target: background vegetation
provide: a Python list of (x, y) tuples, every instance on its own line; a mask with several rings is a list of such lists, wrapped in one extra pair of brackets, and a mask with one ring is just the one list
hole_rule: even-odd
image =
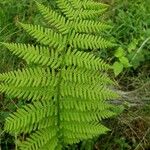
[[(107, 34), (107, 36), (112, 38), (117, 44), (115, 48), (96, 52), (98, 56), (102, 57), (105, 60), (110, 62), (114, 67), (114, 74), (111, 75), (119, 82), (118, 90), (122, 91), (129, 96), (125, 98), (123, 103), (124, 109), (123, 113), (116, 118), (104, 121), (112, 130), (109, 134), (100, 136), (99, 138), (81, 143), (72, 147), (68, 147), (68, 150), (90, 150), (94, 149), (99, 150), (141, 150), (150, 149), (150, 78), (150, 0), (103, 0), (103, 2), (108, 3), (110, 7), (106, 14), (104, 14), (103, 19), (110, 22), (112, 26), (111, 30)], [(23, 0), (0, 0), (0, 42), (25, 42), (31, 41), (30, 37), (25, 33), (20, 30), (17, 26), (17, 19), (21, 22), (34, 23), (39, 22), (40, 14), (38, 13), (33, 1)], [(6, 96), (7, 95), (0, 95), (0, 145), (1, 145), (0, 149), (9, 150), (14, 148), (17, 141), (10, 136), (3, 132), (3, 127), (5, 118), (18, 107), (23, 104), (21, 102)], [(22, 61), (15, 57), (0, 45), (0, 72), (3, 72), (11, 70), (15, 68), (23, 67), (25, 65)], [(48, 0), (40, 0), (38, 1), (49, 5)]]

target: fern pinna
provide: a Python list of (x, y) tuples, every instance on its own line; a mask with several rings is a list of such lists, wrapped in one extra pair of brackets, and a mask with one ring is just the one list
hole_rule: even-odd
[(5, 46), (15, 55), (25, 60), (29, 65), (25, 68), (5, 73), (0, 74), (0, 91), (14, 97), (30, 100), (31, 102), (20, 108), (6, 119), (5, 127), (5, 131), (13, 134), (28, 133), (25, 137), (24, 141), (20, 141), (19, 146), (21, 150), (60, 150), (66, 145), (80, 142), (82, 140), (86, 140), (107, 132), (109, 129), (100, 123), (101, 119), (107, 118), (112, 116), (115, 114), (112, 110), (112, 105), (108, 104), (105, 100), (116, 98), (117, 94), (110, 90), (108, 85), (113, 84), (112, 82), (105, 72), (112, 67), (105, 63), (101, 59), (88, 52), (84, 52), (87, 50), (106, 48), (113, 45), (112, 43), (100, 37), (100, 33), (108, 28), (108, 25), (96, 21), (100, 14), (106, 9), (105, 5), (87, 0), (56, 0), (56, 8), (48, 8), (43, 5), (36, 2), (38, 9), (44, 17), (47, 22), (47, 27), (43, 27), (39, 25), (35, 25), (19, 23), (22, 28), (34, 38), (36, 39), (39, 44), (35, 45), (28, 44), (2, 43)]

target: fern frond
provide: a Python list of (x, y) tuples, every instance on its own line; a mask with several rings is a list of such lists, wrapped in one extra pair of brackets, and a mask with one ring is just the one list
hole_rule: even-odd
[(37, 3), (38, 8), (41, 13), (44, 17), (48, 24), (58, 30), (60, 33), (65, 34), (69, 31), (69, 28), (67, 27), (65, 21), (66, 23), (66, 21), (65, 17), (64, 17), (58, 13), (52, 10), (51, 10), (43, 5), (39, 3)]
[(14, 85), (16, 87), (21, 87), (25, 86), (30, 87), (35, 87), (42, 86), (40, 87), (49, 86), (55, 86), (57, 83), (57, 79), (55, 71), (53, 69), (50, 73), (50, 70), (48, 68), (44, 69), (45, 68), (34, 67), (36, 68), (26, 68), (21, 70), (8, 72), (9, 73), (4, 73), (0, 74), (0, 81), (3, 81), (5, 83)]
[(25, 61), (29, 63), (33, 63), (44, 66), (51, 66), (51, 68), (55, 68), (59, 67), (61, 61), (61, 57), (59, 57), (59, 52), (49, 48), (48, 47), (38, 46), (29, 45), (12, 43), (3, 43), (3, 45), (7, 47), (13, 54), (19, 57), (24, 59)]
[(119, 96), (116, 93), (102, 86), (98, 85), (79, 84), (66, 82), (62, 82), (62, 84), (60, 86), (60, 93), (63, 97), (66, 96), (71, 96), (75, 98), (87, 99), (96, 100), (106, 100), (111, 98), (112, 99), (116, 98)]
[(107, 110), (100, 111), (98, 112), (99, 111), (95, 112), (89, 111), (84, 111), (70, 110), (64, 109), (64, 111), (61, 111), (61, 118), (59, 118), (63, 121), (67, 121), (72, 123), (74, 121), (81, 123), (83, 122), (87, 123), (85, 122), (89, 123), (87, 122), (97, 122), (97, 123), (103, 119), (104, 119), (114, 116), (115, 114), (114, 112)]
[(84, 68), (76, 68), (70, 67), (66, 69), (64, 69), (66, 68), (62, 69), (62, 77), (64, 81), (68, 81), (78, 83), (83, 83), (96, 84), (96, 83), (101, 85), (116, 84), (105, 74), (101, 75), (100, 72), (101, 71), (88, 70)]
[(82, 7), (82, 1), (80, 0), (68, 0), (73, 8), (76, 10), (83, 8)]
[(62, 35), (50, 29), (44, 28), (39, 25), (24, 24), (20, 23), (20, 24), (24, 30), (37, 40), (37, 42), (41, 43), (42, 44), (47, 46), (56, 48), (60, 47), (64, 47), (63, 46), (66, 41), (66, 38), (63, 38)]
[(45, 144), (49, 143), (51, 150), (55, 150), (55, 148), (56, 148), (58, 144), (58, 140), (56, 136), (57, 132), (56, 128), (53, 127), (49, 127), (49, 128), (39, 130), (29, 136), (31, 137), (29, 138), (24, 142), (20, 144), (20, 149), (23, 150), (27, 149), (28, 150), (39, 150), (39, 148), (42, 148)]
[[(99, 135), (99, 134), (103, 134), (109, 131), (109, 129), (101, 125), (97, 124), (93, 124), (81, 123), (77, 125), (76, 125), (77, 123), (75, 122), (71, 124), (67, 124), (69, 123), (67, 122), (64, 124), (65, 128), (65, 132), (64, 130), (65, 134), (64, 141), (69, 143), (70, 144), (76, 143), (80, 141), (80, 139), (85, 140), (85, 139), (89, 139)], [(86, 132), (86, 129), (88, 129), (90, 130)], [(86, 128), (85, 130), (85, 126), (89, 126)], [(79, 131), (76, 130), (79, 128)]]
[(110, 66), (107, 64), (103, 62), (104, 61), (99, 58), (97, 58), (92, 54), (80, 51), (68, 49), (68, 50), (64, 58), (64, 61), (65, 65), (70, 66), (74, 65), (75, 67), (84, 68), (91, 70), (105, 70), (110, 69)]
[(55, 123), (56, 125), (56, 117), (46, 117), (42, 119), (38, 122), (33, 124), (29, 124), (24, 127), (22, 127), (20, 131), (17, 132), (22, 133), (28, 133), (28, 134), (33, 132), (34, 131), (40, 130), (41, 129), (45, 129), (49, 127), (54, 125)]
[[(68, 124), (68, 122), (64, 122), (63, 127), (64, 125), (64, 128), (69, 130), (75, 133), (76, 132), (78, 132), (76, 135), (78, 135), (78, 133), (80, 134), (79, 135), (83, 133), (84, 134), (82, 135), (87, 134), (87, 137), (89, 132), (89, 135), (93, 137), (92, 135), (96, 136), (94, 135), (96, 134), (98, 135), (101, 129), (102, 130), (103, 128), (103, 133), (105, 129), (105, 133), (107, 131), (109, 131), (109, 129), (101, 125), (96, 124), (92, 123), (94, 124), (86, 124), (82, 122), (80, 123), (75, 122), (77, 123), (75, 125), (74, 122), (72, 124)], [(86, 125), (86, 129), (85, 127)]]
[[(17, 133), (23, 131), (26, 127), (26, 126), (30, 127), (30, 125), (33, 129), (37, 127), (37, 123), (39, 123), (42, 119), (46, 117), (49, 118), (53, 119), (55, 112), (55, 108), (52, 104), (52, 102), (46, 101), (42, 102), (44, 103), (38, 102), (36, 102), (32, 104), (29, 104), (20, 109), (18, 109), (15, 113), (10, 115), (6, 120), (5, 130), (10, 132), (13, 133)], [(54, 126), (54, 124), (51, 125)]]
[(5, 84), (0, 84), (0, 91), (7, 94), (8, 95), (10, 95), (12, 97), (16, 97), (25, 99), (30, 100), (32, 99), (32, 101), (42, 99), (40, 100), (44, 100), (51, 99), (53, 96), (55, 89), (50, 86), (51, 87), (47, 86), (43, 87), (38, 86), (40, 87), (26, 87), (28, 86), (20, 87), (14, 87), (13, 85)]
[[(49, 150), (50, 147), (52, 150), (62, 150), (62, 145), (59, 144), (61, 143), (59, 143), (57, 138), (55, 137), (53, 137), (53, 138), (49, 140), (46, 144), (43, 144), (45, 145), (41, 147), (41, 150)], [(51, 148), (50, 146), (51, 144)]]
[(14, 134), (27, 133), (24, 140), (19, 145), (19, 149), (24, 150), (62, 150), (64, 145), (76, 143), (105, 133), (110, 130), (101, 124), (101, 120), (114, 116), (114, 106), (108, 103), (107, 100), (116, 98), (119, 96), (110, 87), (115, 84), (108, 76), (106, 72), (112, 67), (93, 54), (83, 51), (85, 50), (100, 49), (109, 47), (115, 45), (100, 36), (100, 33), (108, 29), (110, 26), (97, 22), (96, 18), (105, 10), (106, 6), (89, 0), (56, 0), (56, 9), (50, 9), (37, 2), (36, 3), (39, 10), (47, 22), (49, 27), (45, 28), (38, 25), (25, 24), (19, 23), (24, 30), (35, 39), (40, 45), (36, 46), (27, 44), (1, 43), (15, 55), (25, 60), (29, 64), (25, 68), (0, 74), (0, 92), (3, 92), (13, 97), (24, 99), (30, 103), (20, 108), (6, 119), (5, 130), (6, 131)]
[[(45, 71), (47, 70), (41, 68), (37, 68), (31, 69), (33, 68), (28, 68), (26, 69), (20, 70), (12, 72), (6, 73), (0, 75), (0, 81), (2, 81), (5, 83), (1, 83), (0, 86), (0, 91), (4, 92), (13, 97), (23, 98), (26, 99), (26, 98), (34, 100), (41, 99), (49, 99), (53, 96), (54, 90), (55, 87), (58, 81), (58, 79), (53, 70), (52, 73), (48, 72), (50, 70)], [(16, 88), (13, 88), (14, 87)]]
[(85, 19), (94, 19), (98, 17), (106, 11), (106, 9), (102, 9), (98, 10), (82, 10), (78, 15), (79, 18), (84, 20)]
[(85, 9), (94, 10), (98, 10), (105, 9), (109, 6), (108, 5), (103, 3), (90, 1), (85, 1), (83, 2), (82, 3), (82, 7)]
[(60, 108), (63, 109), (68, 109), (72, 110), (74, 109), (78, 111), (101, 111), (107, 109), (109, 110), (112, 106), (111, 104), (105, 103), (100, 103), (100, 101), (94, 101), (94, 100), (92, 101), (89, 99), (73, 98), (74, 97), (66, 97), (61, 99), (63, 100), (60, 103)]
[(75, 11), (75, 10), (68, 1), (69, 0), (56, 0), (57, 5), (62, 13), (68, 18), (66, 19), (72, 20), (76, 19), (74, 18), (77, 17), (77, 11)]
[(106, 30), (110, 28), (112, 26), (107, 25), (103, 23), (98, 22), (90, 20), (82, 20), (78, 21), (76, 24), (75, 22), (74, 28), (77, 33), (96, 33), (96, 34)]
[(104, 39), (102, 37), (88, 34), (84, 34), (76, 33), (78, 34), (74, 34), (76, 35), (70, 39), (70, 45), (75, 48), (84, 49), (99, 49), (106, 48), (114, 46), (115, 45), (111, 43), (111, 42)]

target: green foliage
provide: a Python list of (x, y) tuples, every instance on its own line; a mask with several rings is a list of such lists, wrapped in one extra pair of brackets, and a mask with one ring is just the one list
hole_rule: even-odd
[[(87, 50), (106, 48), (114, 45), (100, 36), (101, 32), (109, 27), (103, 23), (100, 23), (96, 21), (100, 14), (104, 11), (106, 7), (105, 5), (89, 1), (67, 0), (56, 0), (55, 9), (46, 7), (43, 5), (36, 2), (39, 10), (46, 20), (48, 25), (44, 26), (19, 23), (20, 26), (30, 35), (35, 39), (38, 44), (34, 44), (8, 43), (1, 43), (15, 55), (23, 59), (28, 63), (27, 67), (6, 73), (0, 74), (0, 91), (5, 93), (11, 96), (27, 100), (28, 104), (20, 108), (6, 119), (5, 130), (12, 134), (28, 133), (26, 138), (19, 142), (20, 149), (45, 149), (58, 150), (67, 145), (77, 143), (83, 140), (90, 139), (106, 132), (110, 130), (100, 123), (101, 120), (115, 115), (112, 105), (108, 104), (106, 100), (118, 97), (119, 96), (108, 87), (114, 82), (107, 76), (106, 71), (112, 67), (105, 63), (99, 58), (95, 57), (95, 55), (91, 53), (83, 52)], [(89, 25), (92, 28), (88, 28)]]
[(113, 65), (114, 72), (115, 76), (119, 75), (123, 70), (123, 64), (119, 62), (116, 61)]
[(141, 0), (127, 0), (123, 1), (119, 0), (116, 0), (113, 4), (113, 11), (114, 13), (111, 12), (112, 24), (113, 22), (114, 27), (111, 31), (111, 32), (119, 46), (120, 47), (122, 48), (125, 53), (126, 60), (124, 59), (127, 63), (127, 58), (128, 60), (132, 66), (126, 67), (127, 68), (131, 68), (136, 69), (142, 65), (148, 63), (150, 60), (150, 50), (149, 52), (150, 45), (150, 41), (149, 39), (150, 35), (149, 28), (150, 24), (149, 19), (150, 13), (149, 9), (150, 1), (148, 0), (143, 1)]
[(127, 57), (126, 56), (126, 52), (122, 49), (124, 48), (119, 47), (115, 52), (115, 54), (114, 54), (117, 60), (117, 61), (114, 62), (113, 67), (115, 75), (116, 76), (120, 74), (123, 70), (123, 68), (128, 68), (132, 66), (132, 64), (131, 66)]

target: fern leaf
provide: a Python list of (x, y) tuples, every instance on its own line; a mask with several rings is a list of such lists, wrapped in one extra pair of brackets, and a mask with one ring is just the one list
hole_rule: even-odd
[[(109, 131), (109, 129), (101, 125), (99, 125), (95, 124), (97, 125), (92, 124), (94, 125), (90, 125), (86, 123), (81, 123), (77, 125), (76, 124), (78, 123), (74, 122), (74, 124), (69, 125), (67, 121), (64, 125), (65, 126), (66, 126), (65, 130), (65, 134), (66, 136), (64, 137), (64, 141), (69, 143), (70, 144), (76, 143), (80, 141), (81, 138), (83, 140), (92, 138), (100, 134), (103, 134)], [(85, 132), (85, 131), (87, 128), (85, 130), (85, 126), (88, 126), (89, 131)], [(76, 130), (79, 128), (79, 131)]]
[(52, 50), (49, 50), (49, 48), (40, 46), (36, 46), (36, 47), (32, 45), (19, 44), (13, 43), (3, 43), (4, 47), (5, 46), (14, 54), (21, 58), (23, 58), (26, 62), (31, 63), (33, 63), (44, 66), (51, 66), (53, 68), (57, 68), (60, 64), (61, 60), (60, 56), (58, 59), (58, 51), (55, 52), (52, 48)]
[(57, 5), (61, 11), (67, 18), (67, 19), (72, 20), (76, 19), (74, 18), (77, 17), (77, 11), (74, 10), (74, 9), (71, 5), (67, 0), (56, 0)]
[(80, 123), (81, 122), (97, 122), (97, 123), (103, 119), (105, 119), (109, 117), (111, 117), (115, 115), (114, 112), (107, 110), (96, 112), (93, 113), (92, 111), (84, 111), (70, 110), (64, 109), (64, 111), (61, 111), (61, 117), (60, 119), (64, 121), (73, 122), (71, 121), (76, 121)]
[(40, 100), (45, 100), (49, 99), (53, 97), (54, 91), (55, 89), (51, 87), (47, 86), (43, 87), (26, 87), (28, 86), (20, 87), (14, 87), (13, 85), (5, 84), (0, 84), (0, 91), (7, 94), (8, 95), (10, 95), (12, 97), (16, 97), (25, 99), (30, 100), (32, 99), (32, 101), (42, 99)]
[(92, 101), (89, 99), (73, 98), (74, 97), (65, 97), (65, 99), (64, 97), (60, 103), (60, 108), (63, 109), (68, 109), (72, 110), (74, 109), (78, 111), (94, 111), (94, 112), (99, 111), (106, 110), (104, 109), (108, 110), (113, 107), (112, 106), (112, 105), (105, 103), (100, 103), (100, 101), (94, 101), (94, 100)]
[(76, 33), (78, 34), (74, 34), (76, 35), (70, 39), (70, 45), (75, 48), (84, 49), (99, 49), (106, 48), (114, 46), (114, 44), (113, 44), (109, 41), (106, 40), (101, 37), (88, 34), (82, 34)]
[(112, 26), (107, 25), (103, 23), (98, 22), (89, 20), (82, 20), (78, 21), (76, 24), (75, 22), (74, 28), (77, 33), (96, 33), (96, 34), (106, 30), (110, 28)]
[(56, 12), (52, 10), (51, 10), (43, 5), (38, 3), (37, 4), (39, 10), (42, 14), (49, 25), (57, 29), (60, 33), (65, 34), (69, 31), (68, 26), (67, 28), (65, 21), (66, 23), (66, 21), (65, 17), (64, 17)]
[[(57, 138), (55, 137), (54, 137), (50, 140), (45, 144), (43, 144), (45, 145), (41, 147), (41, 150), (49, 150), (50, 148), (53, 150), (62, 150), (62, 145), (60, 145)], [(50, 146), (51, 144), (51, 147)]]
[(110, 90), (103, 87), (104, 86), (96, 85), (80, 84), (71, 83), (67, 82), (62, 82), (62, 85), (60, 85), (61, 87), (60, 92), (62, 96), (70, 96), (79, 98), (84, 99), (88, 99), (86, 98), (93, 100), (106, 100), (111, 98), (112, 99), (117, 98), (118, 96), (117, 94)]
[(30, 87), (35, 87), (42, 86), (40, 87), (49, 86), (54, 86), (58, 83), (57, 82), (56, 74), (53, 69), (51, 73), (47, 67), (47, 69), (36, 67), (38, 68), (28, 68), (16, 71), (12, 71), (7, 73), (0, 74), (0, 81), (2, 81), (6, 83), (11, 85), (11, 84), (15, 86), (16, 87), (21, 87), (25, 86)]
[[(50, 117), (52, 119), (55, 113), (55, 107), (49, 102), (44, 101), (44, 103), (39, 102), (35, 102), (32, 106), (32, 104), (29, 104), (25, 106), (21, 109), (18, 109), (15, 113), (10, 115), (10, 117), (6, 119), (6, 121), (5, 130), (13, 133), (17, 133), (23, 131), (25, 130), (22, 130), (28, 126), (28, 127), (32, 126), (32, 128), (35, 128), (37, 123), (41, 122), (39, 121), (46, 117)], [(54, 127), (54, 124), (53, 125)]]
[(73, 8), (76, 10), (83, 8), (82, 7), (82, 1), (80, 0), (68, 0)]
[[(26, 98), (34, 100), (39, 99), (48, 99), (53, 96), (54, 90), (55, 87), (58, 81), (58, 79), (55, 74), (54, 71), (52, 73), (48, 72), (44, 69), (39, 68), (35, 68), (33, 69), (29, 68), (27, 69), (23, 69), (21, 72), (20, 70), (12, 72), (6, 73), (0, 75), (0, 81), (2, 81), (5, 83), (1, 83), (0, 86), (0, 91), (4, 92), (13, 97), (23, 98), (26, 99)], [(50, 95), (51, 92), (51, 97)], [(16, 88), (13, 88), (14, 87)]]
[(64, 68), (62, 71), (62, 77), (64, 81), (68, 81), (76, 83), (83, 83), (96, 84), (96, 83), (101, 85), (116, 84), (106, 75), (105, 74), (101, 75), (99, 71), (95, 70), (97, 71), (92, 70), (91, 72), (91, 70), (87, 70), (84, 68), (76, 68), (70, 67), (66, 69)]
[(103, 9), (99, 10), (83, 10), (78, 16), (79, 18), (84, 20), (85, 19), (94, 19), (98, 17), (106, 11), (106, 9)]
[(75, 67), (84, 68), (91, 70), (105, 70), (110, 69), (110, 66), (102, 61), (100, 58), (97, 58), (92, 54), (80, 51), (75, 50), (71, 51), (71, 49), (68, 49), (67, 53), (66, 54), (64, 59), (64, 63), (68, 66), (70, 66), (74, 65)]
[(34, 132), (32, 131), (36, 131), (40, 129), (45, 129), (49, 127), (54, 125), (55, 123), (56, 125), (56, 117), (46, 117), (42, 119), (38, 122), (33, 124), (29, 124), (24, 127), (23, 127), (18, 131), (16, 132), (23, 133), (29, 133), (27, 134)]
[(82, 6), (84, 9), (91, 10), (96, 10), (105, 9), (109, 6), (106, 4), (105, 4), (97, 2), (89, 1), (84, 1), (86, 2), (82, 2)]
[(57, 140), (56, 135), (57, 133), (56, 128), (52, 127), (48, 127), (50, 128), (44, 129), (38, 130), (38, 131), (32, 134), (31, 134), (30, 138), (29, 138), (24, 142), (20, 144), (20, 149), (23, 150), (27, 149), (30, 150), (39, 150), (40, 146), (42, 148), (45, 144), (49, 143), (50, 147), (51, 145), (51, 150), (55, 150), (56, 147), (58, 143), (58, 138)]
[(38, 25), (22, 24), (21, 22), (20, 24), (24, 30), (37, 40), (37, 42), (41, 43), (42, 44), (47, 46), (56, 48), (61, 47), (63, 46), (66, 41), (66, 39), (62, 37), (62, 35), (58, 33), (53, 31), (54, 30), (44, 28)]

